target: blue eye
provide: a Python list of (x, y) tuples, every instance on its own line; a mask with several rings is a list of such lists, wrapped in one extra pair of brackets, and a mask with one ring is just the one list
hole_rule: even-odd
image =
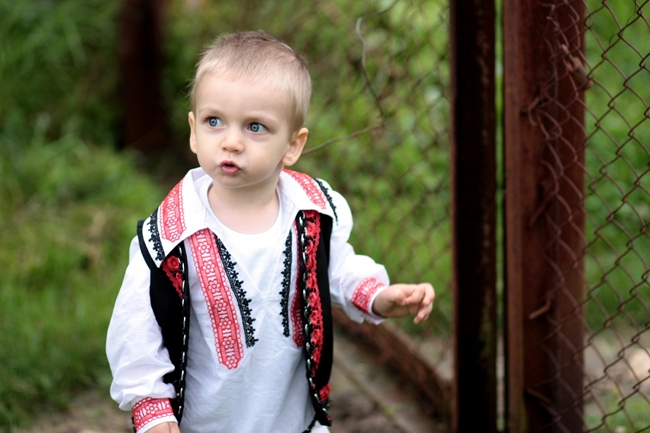
[(256, 122), (249, 124), (249, 128), (252, 132), (257, 133), (266, 131), (266, 128), (261, 124)]
[(208, 119), (208, 123), (210, 127), (218, 127), (222, 125), (221, 119), (220, 119), (217, 117), (211, 117), (209, 118)]

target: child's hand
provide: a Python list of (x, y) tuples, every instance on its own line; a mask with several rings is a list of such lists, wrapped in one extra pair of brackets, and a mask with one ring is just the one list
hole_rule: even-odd
[(180, 431), (177, 423), (171, 422), (167, 422), (155, 426), (147, 431), (147, 433), (180, 433)]
[(374, 301), (372, 308), (374, 313), (383, 317), (402, 317), (413, 314), (417, 314), (414, 320), (416, 324), (426, 320), (431, 312), (435, 295), (432, 285), (427, 283), (419, 284), (396, 284), (390, 286), (378, 294)]

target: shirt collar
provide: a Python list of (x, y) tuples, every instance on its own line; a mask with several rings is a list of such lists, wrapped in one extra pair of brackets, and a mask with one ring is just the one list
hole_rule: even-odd
[[(207, 228), (206, 215), (207, 210), (199, 197), (196, 185), (201, 178), (208, 175), (200, 167), (189, 171), (186, 175), (171, 191), (152, 215), (144, 221), (143, 228), (145, 243), (156, 265), (160, 266), (165, 257), (181, 242), (198, 231)], [(331, 189), (327, 183), (300, 172), (284, 169), (280, 176), (279, 185), (279, 193), (287, 200), (294, 205), (295, 213), (302, 210), (315, 210), (337, 220), (336, 210), (331, 197)]]

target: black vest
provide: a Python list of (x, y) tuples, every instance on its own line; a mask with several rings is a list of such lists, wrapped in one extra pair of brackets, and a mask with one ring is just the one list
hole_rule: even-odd
[[(300, 276), (297, 289), (300, 295), (303, 318), (305, 342), (304, 350), (310, 397), (316, 413), (314, 419), (306, 431), (310, 431), (316, 421), (323, 425), (331, 426), (331, 419), (328, 413), (329, 400), (327, 397), (333, 357), (333, 343), (331, 305), (328, 273), (332, 227), (332, 218), (314, 211), (301, 211), (296, 218), (296, 224), (298, 236), (298, 271)], [(142, 229), (143, 221), (139, 221), (137, 230), (141, 252), (151, 271), (150, 284), (150, 294), (152, 310), (160, 327), (164, 345), (168, 350), (170, 359), (176, 369), (163, 377), (164, 382), (173, 384), (177, 395), (171, 402), (174, 413), (180, 425), (184, 407), (185, 379), (190, 323), (190, 296), (187, 267), (187, 258), (184, 242), (180, 242), (165, 258), (176, 257), (180, 265), (171, 276), (155, 264), (147, 249)], [(314, 293), (319, 297), (322, 316), (322, 324), (311, 321), (315, 313), (310, 305), (309, 297)], [(313, 239), (308, 230), (309, 225), (318, 226), (316, 232), (320, 232), (319, 239)], [(315, 352), (320, 352), (320, 361), (316, 363), (314, 357)], [(309, 281), (317, 281), (316, 287), (311, 287)], [(315, 241), (318, 245), (316, 249), (310, 248)], [(316, 259), (316, 267), (308, 266)], [(176, 287), (172, 280), (173, 276), (176, 280)], [(310, 258), (310, 253), (316, 256)], [(313, 272), (317, 273), (314, 279)]]

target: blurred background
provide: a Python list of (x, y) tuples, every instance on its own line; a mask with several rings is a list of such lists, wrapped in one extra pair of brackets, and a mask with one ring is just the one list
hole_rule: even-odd
[(386, 264), (394, 280), (432, 281), (439, 289), (437, 312), (428, 327), (413, 328), (416, 333), (446, 335), (450, 330), (449, 249), (448, 37), (447, 32), (448, 6), (442, 1), (391, 2), (303, 1), (258, 1), (218, 2), (190, 0), (151, 1), (147, 0), (1, 0), (0, 5), (0, 217), (4, 227), (0, 235), (0, 252), (7, 273), (0, 283), (0, 427), (23, 425), (37, 409), (64, 407), (71, 394), (87, 387), (107, 387), (110, 377), (104, 353), (105, 331), (128, 257), (127, 249), (138, 219), (148, 216), (187, 169), (197, 165), (188, 147), (188, 88), (200, 52), (220, 33), (262, 29), (288, 42), (308, 60), (315, 85), (307, 125), (310, 131), (308, 147), (325, 146), (303, 157), (296, 169), (324, 178), (349, 199), (358, 228), (352, 241), (358, 250)]
[[(149, 215), (183, 174), (197, 163), (188, 148), (188, 88), (200, 51), (220, 33), (262, 29), (288, 42), (309, 61), (314, 87), (307, 123), (310, 133), (307, 151), (295, 168), (325, 179), (348, 199), (356, 219), (352, 242), (357, 251), (385, 264), (393, 281), (429, 281), (437, 288), (436, 307), (427, 324), (413, 327), (410, 320), (397, 321), (445, 381), (453, 383), (453, 335), (452, 112), (452, 85), (465, 71), (451, 72), (450, 6), (446, 0), (350, 1), (343, 0), (215, 2), (204, 0), (0, 0), (0, 222), (0, 259), (5, 270), (0, 282), (0, 430), (9, 431), (28, 424), (34, 413), (64, 409), (72, 396), (88, 388), (108, 389), (110, 374), (104, 353), (105, 332), (128, 257), (127, 249), (137, 221)], [(549, 58), (571, 73), (583, 112), (579, 121), (585, 134), (573, 146), (585, 186), (579, 191), (584, 239), (577, 261), (584, 264), (577, 307), (570, 314), (579, 318), (582, 344), (572, 352), (587, 358), (578, 404), (583, 431), (636, 432), (649, 427), (650, 395), (647, 385), (650, 374), (649, 307), (650, 136), (649, 107), (650, 2), (627, 0), (563, 1), (580, 5), (578, 39), (557, 43)], [(492, 334), (501, 342), (505, 299), (503, 175), (507, 146), (503, 144), (503, 91), (502, 4), (497, 2), (494, 50), (493, 155), (485, 164), (494, 164), (493, 293), (498, 300)], [(550, 97), (541, 90), (542, 97), (525, 114), (544, 133)], [(495, 428), (506, 429), (502, 390)], [(563, 431), (558, 417), (541, 431)], [(539, 0), (540, 16), (558, 13)], [(495, 349), (494, 364), (503, 365), (503, 348)]]

